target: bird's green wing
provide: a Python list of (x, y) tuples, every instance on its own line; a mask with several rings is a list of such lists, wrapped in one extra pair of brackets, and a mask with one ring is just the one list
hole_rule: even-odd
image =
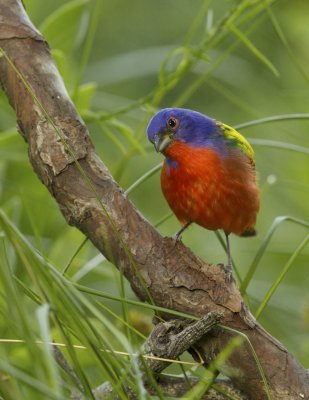
[(254, 153), (253, 149), (247, 140), (237, 131), (233, 128), (221, 122), (217, 121), (216, 122), (217, 126), (218, 126), (226, 139), (228, 143), (240, 149), (243, 153), (249, 157), (250, 161), (254, 164)]

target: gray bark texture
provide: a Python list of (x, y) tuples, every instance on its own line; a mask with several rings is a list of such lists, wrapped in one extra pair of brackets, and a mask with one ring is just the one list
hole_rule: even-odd
[[(127, 278), (137, 296), (143, 301), (148, 301), (148, 296), (142, 283), (142, 277), (156, 305), (180, 311), (200, 317), (212, 312), (222, 315), (221, 324), (239, 331), (248, 336), (257, 354), (267, 379), (273, 399), (309, 399), (309, 376), (304, 367), (274, 338), (257, 323), (246, 307), (234, 282), (226, 282), (224, 271), (217, 266), (202, 261), (180, 242), (175, 243), (174, 239), (162, 237), (141, 215), (126, 197), (96, 153), (85, 125), (72, 104), (53, 60), (47, 43), (30, 21), (25, 11), (21, 0), (0, 0), (0, 46), (27, 81), (29, 86), (52, 120), (52, 124), (3, 55), (0, 59), (0, 83), (15, 111), (20, 132), (28, 144), (29, 158), (35, 172), (57, 202), (67, 222), (81, 230), (93, 243)], [(239, 372), (231, 377), (233, 384), (251, 400), (262, 400), (268, 398), (251, 351), (245, 342), (229, 359), (229, 366)], [(207, 366), (224, 347), (234, 334), (223, 329), (217, 329), (199, 339), (194, 347), (202, 356)], [(62, 137), (55, 130), (57, 125)]]

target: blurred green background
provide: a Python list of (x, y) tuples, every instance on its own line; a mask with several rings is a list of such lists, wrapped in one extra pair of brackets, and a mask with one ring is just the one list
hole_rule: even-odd
[[(43, 5), (41, 0), (23, 0), (29, 17), (46, 38), (63, 77), (68, 91), (86, 122), (97, 151), (124, 190), (163, 159), (147, 142), (145, 131), (148, 122), (155, 109), (176, 105), (197, 110), (233, 126), (263, 118), (279, 115), (278, 121), (268, 121), (239, 129), (254, 146), (261, 191), (261, 208), (257, 225), (259, 237), (251, 239), (233, 237), (231, 241), (233, 258), (241, 279), (245, 277), (255, 258), (261, 254), (256, 270), (248, 286), (246, 299), (254, 314), (267, 293), (291, 258), (295, 259), (259, 318), (264, 327), (281, 342), (309, 369), (309, 254), (308, 237), (299, 254), (294, 253), (308, 235), (309, 181), (308, 145), (309, 141), (309, 69), (309, 4), (306, 0), (283, 1), (242, 1), (220, 0), (213, 1), (161, 0), (70, 1), (46, 0)], [(0, 104), (0, 206), (37, 250), (62, 272), (83, 240), (83, 236), (74, 228), (67, 226), (55, 202), (37, 178), (28, 161), (26, 144), (16, 130), (15, 116), (1, 92)], [(80, 284), (119, 296), (124, 293), (116, 268), (104, 260), (88, 242), (75, 257), (67, 274)], [(129, 198), (149, 221), (155, 225), (170, 211), (160, 191), (159, 173), (155, 173), (129, 194)], [(183, 242), (205, 260), (214, 263), (225, 262), (226, 255), (214, 233), (194, 226), (183, 235)], [(27, 287), (33, 285), (23, 265), (11, 252), (9, 262), (14, 273)], [(149, 315), (133, 307), (129, 312), (132, 324), (148, 331)], [(173, 215), (157, 228), (163, 235), (172, 236), (180, 227)], [(0, 337), (14, 338), (16, 326), (4, 317), (0, 322)], [(278, 225), (271, 239), (266, 239), (270, 228), (280, 215), (295, 218)], [(31, 312), (35, 307), (28, 300), (23, 304), (30, 320), (35, 319)], [(119, 303), (103, 300), (116, 313), (122, 313)], [(134, 297), (127, 283), (124, 288), (127, 297)], [(302, 116), (286, 119), (287, 114), (306, 114)], [(261, 252), (262, 243), (267, 243), (266, 252)], [(5, 297), (2, 293), (2, 301), (5, 310)], [(94, 368), (87, 359), (89, 369)]]

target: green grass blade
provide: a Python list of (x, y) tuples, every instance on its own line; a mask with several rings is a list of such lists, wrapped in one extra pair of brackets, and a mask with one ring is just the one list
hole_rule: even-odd
[(126, 153), (126, 149), (122, 142), (119, 139), (112, 131), (113, 130), (109, 129), (107, 125), (101, 121), (100, 120), (96, 120), (97, 125), (99, 126), (101, 130), (110, 140), (118, 149), (122, 155), (125, 155)]
[(1, 245), (1, 249), (0, 249), (2, 257), (1, 258), (2, 269), (1, 276), (1, 280), (3, 284), (4, 292), (6, 296), (8, 304), (9, 309), (13, 313), (12, 318), (13, 317), (19, 321), (19, 328), (22, 333), (28, 338), (29, 344), (35, 341), (35, 337), (28, 322), (27, 317), (24, 315), (22, 307), (18, 299), (19, 298), (19, 294), (15, 285), (15, 283), (11, 278), (12, 273), (9, 261), (6, 247), (4, 237), (0, 237)]
[(241, 96), (237, 95), (235, 95), (233, 91), (229, 89), (228, 85), (225, 84), (215, 79), (212, 79), (208, 81), (208, 86), (216, 91), (222, 98), (226, 98), (230, 103), (235, 105), (239, 110), (242, 110), (246, 112), (246, 114), (251, 115), (256, 117), (260, 115), (258, 113), (255, 107), (249, 105), (248, 102), (244, 100)]
[(150, 102), (153, 96), (153, 92), (151, 90), (151, 92), (135, 101), (131, 101), (127, 106), (120, 107), (116, 109), (109, 112), (104, 111), (102, 112), (94, 112), (87, 110), (85, 114), (84, 112), (84, 117), (86, 121), (90, 121), (97, 120), (104, 121), (109, 120), (117, 116), (119, 116), (123, 114), (126, 114), (131, 111), (135, 109), (140, 108), (144, 106), (147, 108), (151, 108), (148, 103)]
[(81, 82), (82, 77), (88, 61), (93, 44), (95, 39), (95, 35), (99, 22), (102, 12), (102, 7), (104, 4), (104, 2), (100, 0), (95, 0), (91, 2), (92, 6), (91, 15), (88, 24), (86, 37), (82, 52), (81, 58), (78, 64), (78, 69), (77, 76), (75, 81), (75, 85), (72, 97), (73, 97), (73, 101), (78, 91), (78, 88)]
[(248, 37), (243, 34), (236, 26), (232, 24), (227, 25), (231, 32), (239, 39), (263, 64), (268, 67), (273, 74), (277, 77), (279, 76), (279, 72), (276, 68), (266, 56), (262, 53), (256, 47), (248, 38)]
[(289, 44), (288, 40), (287, 40), (283, 31), (281, 28), (279, 23), (277, 19), (272, 11), (270, 6), (267, 6), (267, 11), (270, 18), (272, 24), (279, 38), (286, 49), (287, 52), (290, 58), (295, 65), (308, 83), (309, 79), (309, 74), (308, 76), (307, 70), (301, 63), (297, 57)]
[(264, 238), (262, 243), (256, 254), (254, 259), (241, 285), (240, 286), (240, 291), (242, 295), (245, 293), (248, 286), (257, 268), (260, 261), (266, 250), (267, 246), (268, 246), (273, 235), (278, 228), (285, 222), (291, 222), (301, 226), (309, 227), (309, 223), (305, 221), (292, 217), (288, 216), (280, 216), (275, 218), (272, 224)]
[[(203, 53), (212, 48), (217, 48), (219, 44), (226, 36), (228, 31), (224, 30), (225, 25), (231, 23), (246, 11), (252, 5), (246, 0), (239, 3), (222, 18), (210, 31), (207, 31), (206, 38), (202, 40), (198, 46), (198, 50), (196, 51)], [(180, 107), (184, 105), (202, 85), (208, 78), (212, 76), (214, 72), (232, 53), (239, 45), (241, 41), (236, 41), (225, 50), (217, 59), (213, 61), (206, 72), (200, 75), (186, 88), (182, 92), (180, 96), (174, 101), (173, 106), (177, 106)], [(244, 19), (245, 22), (254, 21), (250, 26), (247, 33), (248, 34), (256, 28), (264, 18), (256, 18), (260, 11), (261, 6), (257, 3), (257, 7), (253, 9), (251, 13), (248, 13)], [(196, 65), (196, 61), (192, 63), (191, 68)], [(268, 3), (271, 4), (273, 0)]]
[(87, 261), (85, 265), (74, 274), (71, 279), (74, 281), (78, 282), (80, 280), (89, 273), (100, 264), (107, 260), (106, 259), (101, 253), (99, 253), (88, 261)]
[(272, 285), (265, 296), (257, 310), (255, 316), (257, 320), (260, 317), (262, 313), (265, 309), (268, 303), (281, 282), (289, 271), (293, 264), (295, 260), (301, 252), (305, 247), (309, 241), (309, 235), (307, 235), (299, 245), (293, 253), (286, 264), (281, 272), (278, 277)]
[[(1, 223), (7, 235), (25, 266), (32, 280), (43, 299), (47, 302), (53, 304), (53, 319), (61, 335), (63, 341), (68, 347), (68, 351), (76, 372), (83, 385), (86, 394), (92, 399), (92, 395), (89, 382), (83, 369), (80, 364), (68, 332), (75, 333), (76, 337), (93, 353), (108, 380), (112, 382), (116, 385), (118, 381), (119, 371), (123, 369), (123, 361), (113, 353), (111, 336), (119, 348), (124, 346), (128, 353), (133, 353), (132, 348), (125, 337), (109, 319), (104, 316), (92, 302), (87, 299), (68, 282), (63, 275), (52, 267), (52, 265), (42, 258), (5, 216), (1, 211), (0, 213)], [(132, 377), (128, 377), (128, 381), (132, 387), (135, 385)], [(100, 326), (100, 330), (92, 323), (94, 318)], [(101, 353), (101, 348), (110, 350), (110, 353)], [(119, 394), (121, 398), (125, 398), (121, 392), (123, 387), (119, 387)], [(43, 367), (39, 370), (44, 371)]]
[(133, 131), (129, 126), (122, 122), (114, 118), (113, 119), (107, 120), (106, 123), (117, 129), (122, 136), (128, 140), (134, 150), (143, 155), (147, 154), (146, 153), (145, 150), (135, 136)]
[(263, 382), (264, 387), (268, 400), (273, 400), (272, 397), (268, 383), (261, 364), (259, 359), (252, 344), (247, 335), (242, 332), (236, 330), (232, 328), (220, 324), (217, 326), (219, 326), (225, 330), (233, 333), (242, 337), (247, 343), (249, 345), (250, 351), (252, 354), (258, 369), (260, 375)]
[(212, 2), (212, 0), (203, 0), (201, 4), (201, 6), (199, 10), (196, 14), (196, 16), (186, 34), (185, 40), (184, 41), (184, 45), (188, 47), (193, 40), (196, 33), (200, 27), (200, 26), (204, 24), (205, 20), (205, 17), (209, 9)]
[(248, 138), (249, 142), (253, 144), (258, 146), (269, 147), (285, 150), (292, 151), (305, 154), (309, 154), (309, 148), (307, 148), (303, 146), (297, 145), (290, 143), (272, 140), (262, 139)]
[(80, 33), (80, 22), (82, 15), (89, 0), (74, 0), (60, 6), (53, 12), (49, 14), (41, 24), (39, 28), (43, 36), (46, 37), (51, 47), (54, 47), (62, 50), (67, 54), (72, 52), (76, 43), (76, 38)]
[(11, 277), (15, 280), (22, 290), (26, 296), (34, 302), (38, 304), (38, 305), (42, 305), (43, 303), (42, 298), (40, 297), (31, 289), (23, 282), (18, 278), (15, 276)]
[[(126, 332), (126, 335), (131, 344), (132, 342), (132, 337), (131, 332), (129, 326), (129, 316), (128, 305), (127, 303), (124, 299), (122, 302), (121, 300), (122, 317)], [(125, 285), (123, 273), (119, 273), (121, 274), (118, 274), (118, 283), (119, 281), (118, 287), (119, 285), (120, 298), (126, 299)]]
[(277, 122), (289, 120), (296, 120), (309, 119), (309, 113), (297, 113), (293, 114), (289, 114), (275, 115), (268, 117), (263, 118), (235, 125), (235, 129), (243, 129), (252, 126), (261, 125), (274, 122)]
[(85, 237), (72, 256), (68, 263), (65, 267), (62, 272), (63, 275), (67, 275), (66, 274), (73, 262), (75, 258), (82, 249), (87, 242), (88, 242), (88, 238), (86, 237)]
[(19, 135), (16, 129), (8, 129), (10, 130), (2, 131), (1, 130), (0, 141), (0, 145), (1, 147), (11, 143), (12, 142), (14, 144)]
[(50, 306), (45, 303), (37, 308), (36, 315), (40, 331), (40, 334), (43, 345), (43, 351), (45, 362), (45, 366), (44, 370), (51, 387), (54, 391), (57, 396), (61, 397), (63, 394), (60, 388), (59, 382), (60, 382), (59, 376), (53, 355), (52, 349), (49, 343), (52, 341), (51, 336), (50, 328), (49, 319)]
[(224, 365), (233, 353), (245, 340), (242, 336), (234, 336), (224, 348), (216, 357), (211, 363), (207, 369), (199, 377), (199, 382), (182, 397), (182, 399), (186, 399), (195, 400), (201, 399), (204, 394), (208, 391), (218, 374), (217, 371), (224, 369)]
[(150, 302), (154, 304), (154, 301), (146, 283), (136, 264), (134, 259), (130, 251), (120, 235), (118, 230), (113, 220), (109, 214), (101, 199), (96, 190), (91, 180), (80, 164), (71, 148), (67, 143), (64, 135), (62, 131), (53, 120), (43, 106), (39, 100), (23, 75), (15, 65), (5, 51), (0, 47), (0, 52), (11, 67), (20, 79), (24, 86), (26, 90), (29, 94), (42, 113), (54, 129), (56, 133), (60, 139), (64, 147), (68, 152), (75, 164), (79, 172), (87, 185), (91, 191), (94, 195), (101, 209), (106, 216), (116, 236), (119, 240), (120, 244), (132, 266), (137, 276), (140, 281), (141, 285), (147, 296)]
[[(102, 310), (110, 315), (117, 321), (125, 326), (130, 333), (130, 336), (126, 335), (130, 338), (131, 338), (131, 332), (135, 334), (138, 337), (143, 340), (147, 340), (146, 339), (145, 335), (144, 335), (136, 329), (126, 320), (122, 318), (118, 315), (118, 313), (114, 312), (109, 308), (102, 303), (103, 302), (94, 301), (95, 306), (96, 305), (98, 309), (102, 309)], [(123, 303), (128, 304), (128, 303), (124, 297), (124, 301), (120, 303)]]
[(0, 370), (4, 373), (14, 378), (26, 386), (33, 388), (37, 392), (37, 396), (44, 395), (44, 399), (59, 400), (63, 400), (63, 395), (60, 396), (56, 393), (44, 383), (37, 379), (33, 378), (33, 376), (28, 374), (24, 372), (20, 369), (4, 361), (0, 360)]
[(127, 188), (125, 192), (127, 195), (129, 194), (137, 188), (144, 182), (160, 170), (162, 166), (162, 163), (160, 163), (152, 168), (135, 181), (134, 183)]
[(155, 226), (156, 228), (163, 224), (165, 222), (173, 216), (174, 216), (173, 212), (170, 212), (165, 215), (159, 220), (154, 224), (154, 228)]
[(75, 283), (71, 282), (72, 285), (82, 292), (115, 301), (120, 302), (124, 301), (129, 304), (156, 311), (173, 315), (180, 317), (198, 320), (198, 318), (192, 315), (186, 313), (178, 312), (178, 311), (154, 305), (133, 300), (126, 298), (123, 299), (113, 295), (94, 289)]

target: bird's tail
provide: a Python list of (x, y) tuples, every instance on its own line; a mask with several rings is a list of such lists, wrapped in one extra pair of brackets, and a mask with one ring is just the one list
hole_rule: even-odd
[(255, 228), (249, 228), (245, 230), (241, 235), (241, 237), (250, 237), (258, 235), (257, 234), (257, 230), (256, 232)]

